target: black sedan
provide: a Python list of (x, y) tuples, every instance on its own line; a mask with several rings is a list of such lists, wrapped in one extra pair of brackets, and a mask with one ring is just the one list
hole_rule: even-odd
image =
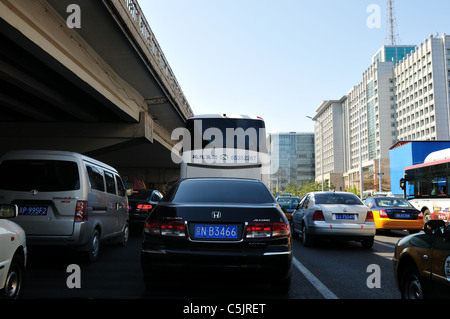
[(128, 197), (129, 203), (129, 212), (130, 222), (135, 223), (143, 223), (147, 219), (148, 215), (157, 204), (159, 203), (163, 196), (158, 190), (150, 189), (133, 189), (132, 194)]
[(292, 251), (289, 223), (276, 201), (264, 184), (258, 180), (223, 178), (194, 178), (181, 180), (174, 185), (155, 209), (150, 214), (145, 224), (141, 255), (142, 268), (146, 287), (150, 289), (155, 288), (153, 284), (161, 280), (181, 278), (205, 279), (219, 281), (225, 278), (234, 278), (243, 275), (246, 282), (254, 278), (261, 283), (269, 283), (275, 292), (286, 293), (290, 286)]

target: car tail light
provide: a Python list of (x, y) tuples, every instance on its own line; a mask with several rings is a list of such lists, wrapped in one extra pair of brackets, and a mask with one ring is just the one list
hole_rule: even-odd
[(272, 223), (268, 222), (262, 223), (256, 222), (252, 222), (247, 224), (246, 231), (246, 238), (267, 238), (272, 237), (289, 236), (290, 232), (289, 225), (288, 223)]
[(323, 221), (325, 220), (324, 217), (322, 210), (315, 210), (313, 214), (312, 220), (317, 221)]
[(184, 221), (165, 221), (161, 222), (157, 221), (147, 221), (144, 228), (144, 232), (149, 234), (156, 235), (166, 236), (185, 237), (186, 235), (186, 227)]
[(75, 222), (82, 222), (87, 221), (88, 217), (87, 205), (87, 201), (77, 201), (76, 205), (75, 216)]
[(421, 211), (418, 215), (417, 219), (423, 219), (423, 214)]
[(380, 218), (389, 218), (385, 210), (381, 209), (379, 212)]
[(144, 232), (149, 234), (156, 235), (160, 235), (160, 223), (156, 221), (147, 221), (145, 224), (144, 228)]
[(374, 219), (372, 211), (368, 211), (366, 215), (366, 217), (365, 222), (374, 222)]
[(151, 210), (153, 206), (150, 204), (139, 204), (137, 207), (137, 209), (144, 210)]

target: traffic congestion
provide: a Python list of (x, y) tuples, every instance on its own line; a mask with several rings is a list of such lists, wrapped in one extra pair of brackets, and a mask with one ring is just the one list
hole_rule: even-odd
[[(398, 27), (394, 0), (385, 1), (385, 25), (380, 4), (301, 1), (262, 1), (0, 0), (0, 236), (0, 313), (6, 318), (26, 314), (44, 316), (91, 315), (93, 308), (100, 318), (115, 315), (269, 318), (284, 316), (341, 316), (363, 316), (375, 312), (393, 316), (432, 310), (417, 303), (404, 305), (397, 300), (450, 299), (450, 37), (445, 32), (450, 2), (440, 1), (438, 11), (429, 2), (399, 3)], [(364, 58), (371, 63), (360, 73)], [(380, 301), (395, 300), (387, 307)]]
[[(382, 269), (379, 262), (368, 262), (364, 273), (355, 276), (363, 286), (356, 290), (344, 293), (344, 298), (357, 298), (362, 293), (367, 298), (381, 295), (370, 293), (375, 288), (382, 289), (381, 276), (391, 278), (387, 286), (394, 287), (385, 297), (410, 299), (439, 298), (447, 296), (450, 289), (450, 226), (442, 220), (424, 219), (425, 214), (404, 198), (386, 196), (361, 198), (352, 193), (340, 191), (312, 191), (300, 197), (285, 194), (278, 196), (270, 192), (265, 182), (267, 170), (264, 122), (261, 118), (245, 116), (201, 115), (190, 118), (185, 132), (194, 142), (183, 149), (180, 178), (165, 192), (144, 187), (127, 189), (118, 170), (93, 158), (73, 152), (41, 150), (9, 151), (0, 158), (0, 247), (0, 286), (3, 297), (13, 299), (27, 296), (25, 280), (28, 265), (37, 266), (43, 251), (58, 247), (71, 257), (65, 289), (81, 289), (78, 297), (92, 298), (91, 291), (83, 296), (80, 263), (98, 264), (105, 249), (113, 256), (115, 250), (122, 255), (128, 247), (127, 259), (140, 274), (137, 280), (145, 291), (134, 292), (132, 297), (158, 296), (164, 288), (200, 282), (213, 285), (196, 291), (211, 297), (237, 293), (235, 286), (243, 281), (250, 286), (264, 283), (266, 295), (276, 298), (314, 298), (337, 299), (339, 295), (321, 281), (330, 280), (331, 269), (342, 269), (334, 281), (348, 281), (352, 266), (342, 266), (347, 255), (357, 252), (359, 263), (377, 256), (385, 256)], [(111, 266), (117, 272), (126, 271), (129, 265), (117, 270), (117, 264), (102, 265), (104, 272)], [(212, 128), (224, 139), (213, 139), (207, 134)], [(299, 283), (306, 280), (311, 287), (306, 292)], [(131, 228), (135, 231), (132, 245), (128, 249)], [(390, 248), (379, 255), (379, 245)], [(252, 136), (247, 129), (257, 127)], [(38, 273), (32, 270), (31, 282)], [(354, 242), (363, 246), (356, 249)]]
[[(77, 262), (97, 263), (102, 257), (102, 249), (106, 246), (109, 254), (113, 254), (116, 246), (128, 246), (131, 220), (139, 225), (138, 236), (143, 238), (132, 243), (139, 246), (139, 267), (142, 272), (142, 283), (152, 298), (158, 295), (161, 287), (191, 280), (210, 282), (263, 282), (268, 285), (267, 293), (276, 298), (290, 297), (297, 290), (298, 272), (309, 261), (306, 253), (298, 253), (298, 247), (302, 246), (320, 256), (321, 251), (349, 249), (347, 241), (361, 242), (363, 249), (371, 251), (378, 238), (392, 231), (410, 231), (394, 238), (390, 269), (383, 268), (383, 273), (391, 272), (399, 297), (407, 299), (436, 298), (448, 298), (450, 271), (449, 252), (450, 228), (443, 220), (431, 220), (424, 223), (423, 214), (403, 199), (392, 197), (369, 197), (362, 201), (350, 192), (311, 192), (299, 199), (283, 196), (275, 198), (261, 181), (242, 178), (189, 177), (176, 182), (164, 197), (156, 190), (126, 190), (117, 171), (95, 160), (73, 153), (44, 151), (40, 152), (15, 152), (5, 155), (0, 162), (0, 176), (4, 177), (20, 168), (26, 183), (0, 183), (0, 195), (5, 204), (0, 206), (1, 252), (0, 284), (3, 298), (19, 298), (26, 295), (25, 275), (27, 264), (36, 265), (29, 257), (29, 252), (44, 247), (62, 247), (75, 256)], [(312, 292), (302, 298), (336, 298), (335, 294), (313, 285)], [(300, 273), (311, 281), (317, 268)], [(68, 235), (62, 232), (68, 226), (72, 232)], [(75, 170), (80, 179), (74, 178), (71, 169)], [(225, 288), (219, 295), (232, 293)], [(366, 276), (369, 287), (370, 271)]]

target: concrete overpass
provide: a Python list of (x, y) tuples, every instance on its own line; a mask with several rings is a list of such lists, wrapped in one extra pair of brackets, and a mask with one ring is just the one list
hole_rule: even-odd
[[(179, 167), (172, 162), (170, 152), (175, 142), (170, 137), (172, 130), (184, 125), (186, 119), (193, 113), (157, 41), (136, 0), (0, 0), (0, 154), (12, 149), (53, 149), (74, 151), (88, 155), (114, 166), (129, 180), (128, 187), (136, 177), (161, 189), (168, 182), (178, 178)], [(70, 10), (70, 4), (77, 4), (79, 10)], [(77, 17), (79, 25), (68, 24)]]

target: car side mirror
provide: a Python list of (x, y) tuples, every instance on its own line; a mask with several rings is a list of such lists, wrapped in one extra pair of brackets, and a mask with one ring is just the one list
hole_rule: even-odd
[(400, 183), (399, 185), (400, 189), (404, 190), (405, 188), (406, 180), (403, 178), (400, 179)]
[(430, 220), (426, 222), (424, 226), (424, 231), (426, 234), (440, 236), (444, 236), (445, 232), (445, 222), (442, 220)]
[(4, 219), (13, 218), (17, 216), (18, 214), (18, 209), (17, 205), (13, 205), (1, 204), (0, 207), (0, 219)]

